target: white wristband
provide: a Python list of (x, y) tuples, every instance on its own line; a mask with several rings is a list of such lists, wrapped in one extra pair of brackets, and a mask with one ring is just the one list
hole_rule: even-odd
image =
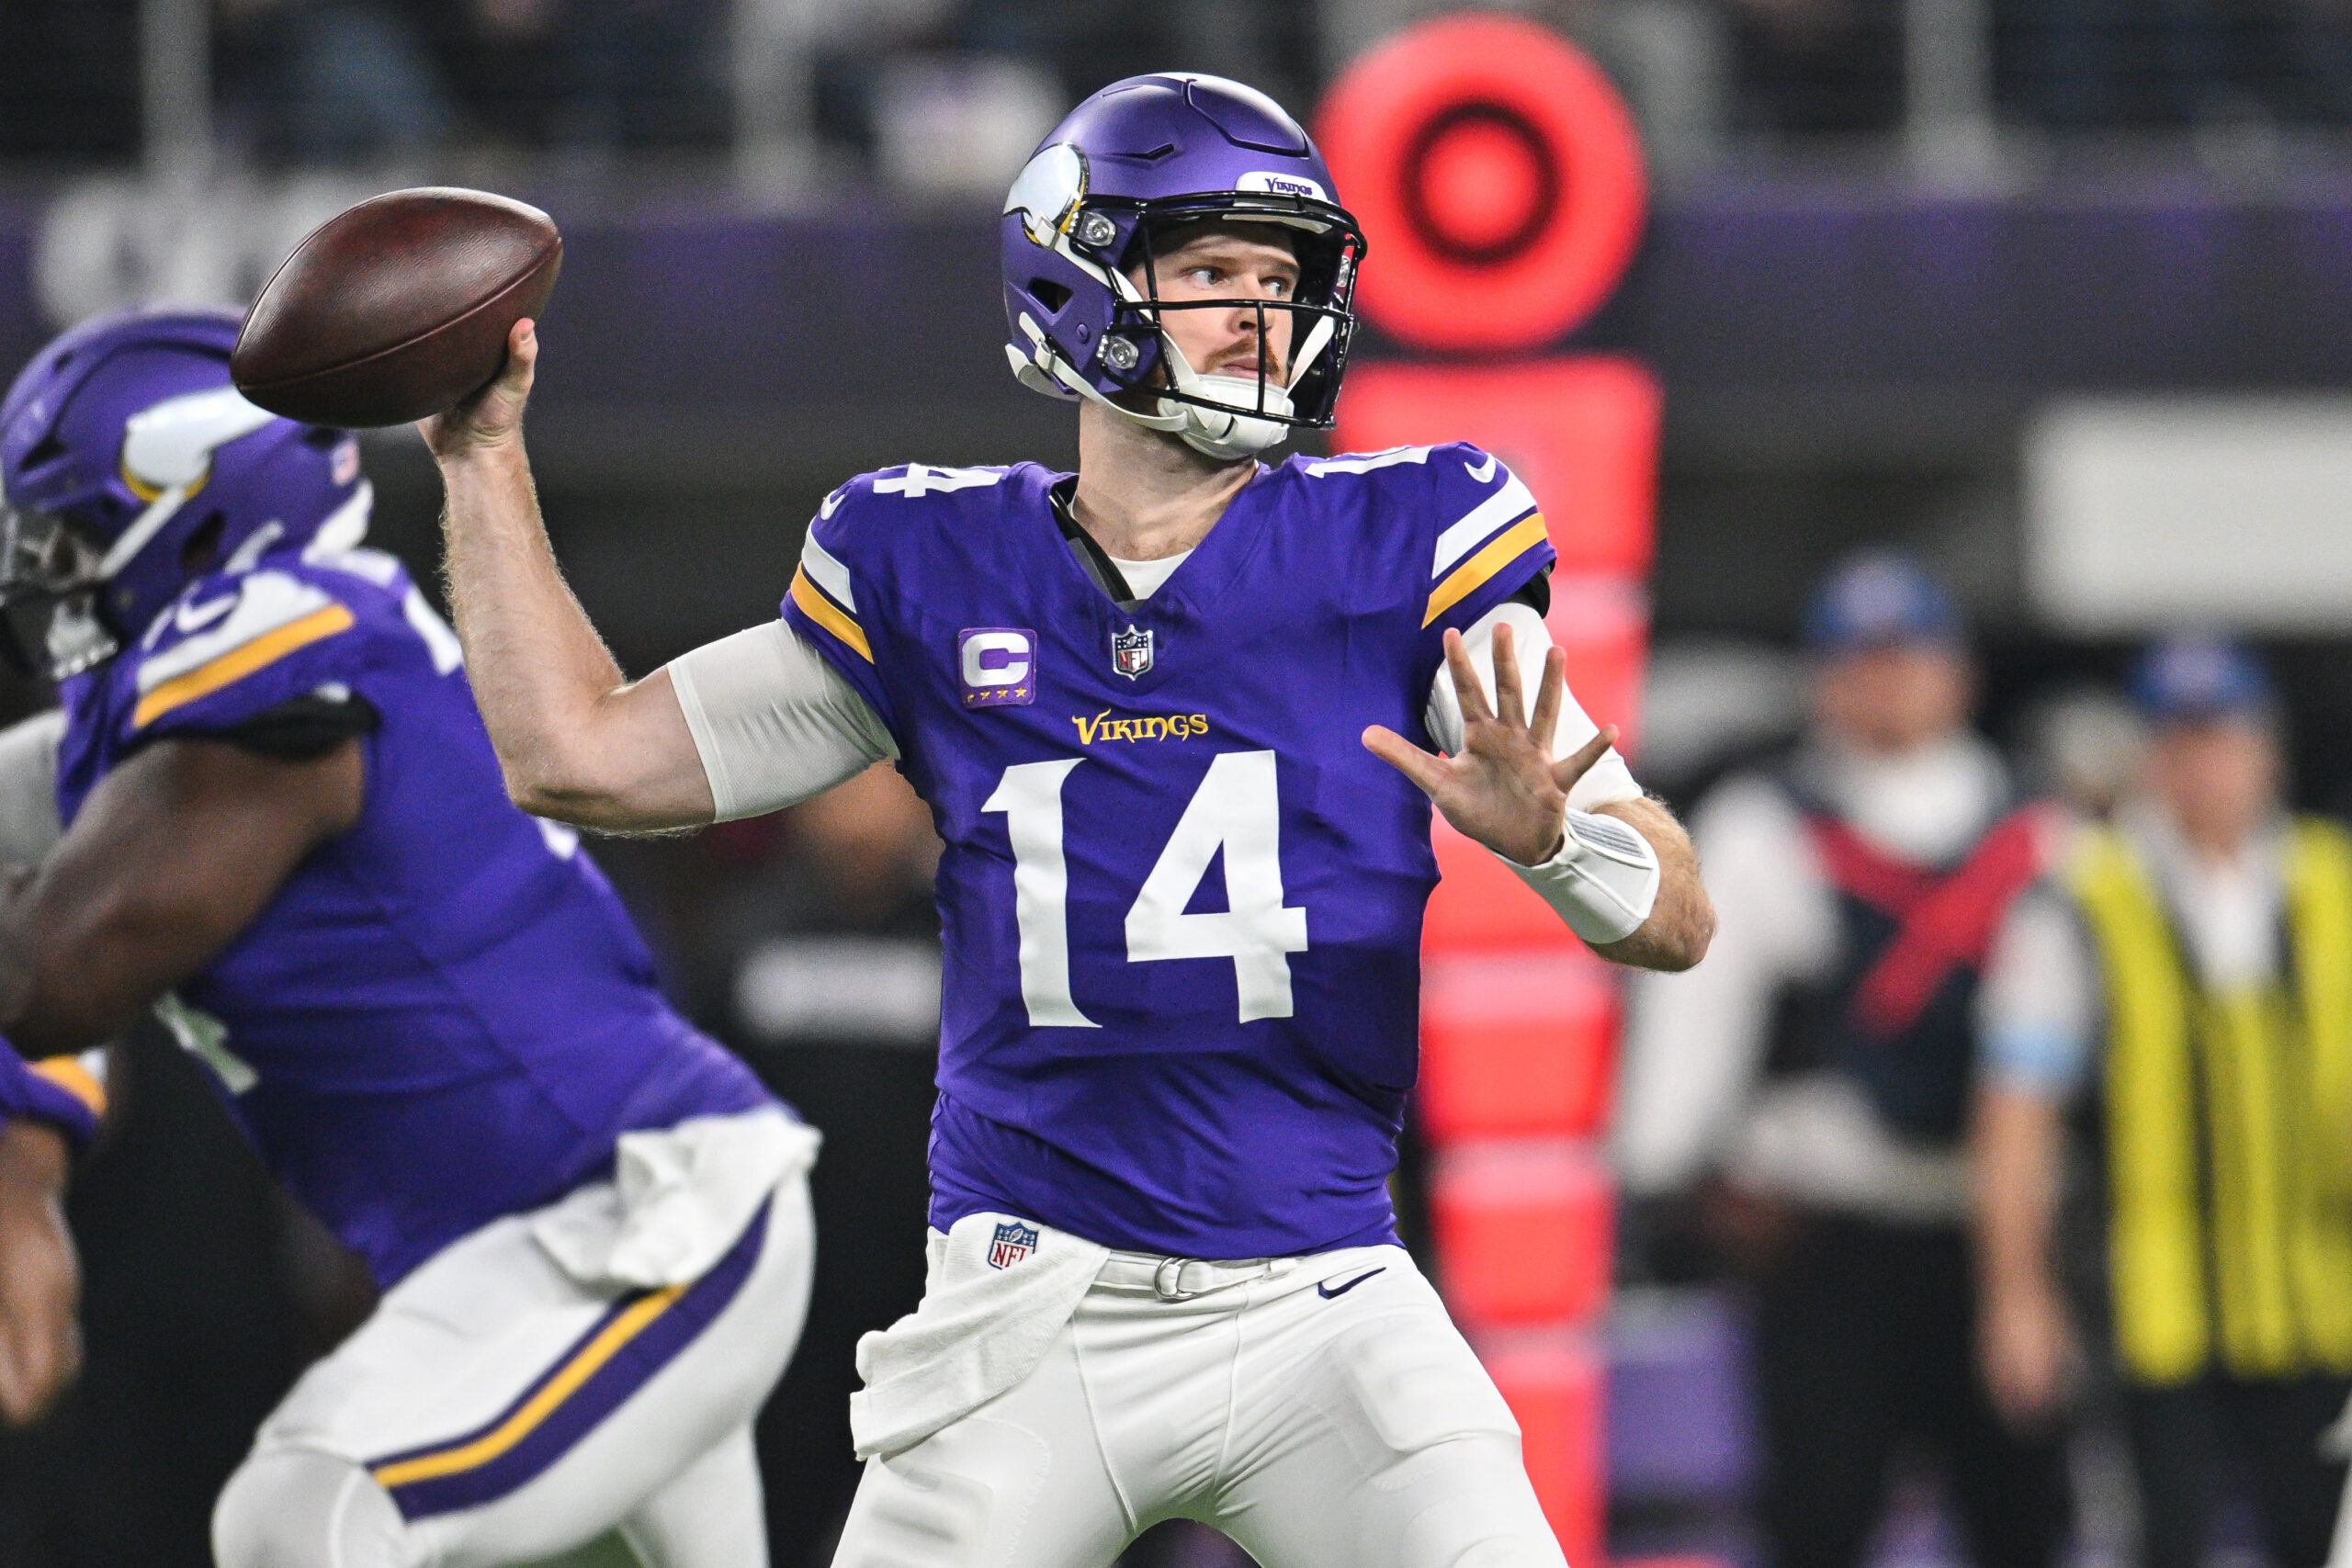
[(1551, 905), (1577, 937), (1596, 945), (1620, 941), (1634, 932), (1651, 914), (1662, 878), (1657, 852), (1644, 836), (1615, 818), (1570, 809), (1566, 815), (1563, 847), (1550, 861), (1530, 867), (1498, 857)]

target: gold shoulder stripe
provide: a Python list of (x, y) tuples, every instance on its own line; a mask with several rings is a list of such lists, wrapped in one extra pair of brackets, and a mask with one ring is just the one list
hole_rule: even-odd
[(825, 597), (809, 580), (804, 569), (797, 569), (790, 589), (791, 597), (812, 620), (852, 648), (870, 663), (875, 661), (868, 639), (857, 622)]
[(331, 604), (227, 652), (199, 667), (154, 687), (139, 701), (132, 716), (133, 728), (142, 728), (160, 716), (236, 682), (299, 649), (350, 628), (356, 622), (350, 609), (340, 604)]
[(1447, 610), (1476, 590), (1518, 557), (1548, 536), (1543, 514), (1539, 512), (1526, 517), (1487, 544), (1441, 581), (1430, 595), (1422, 626), (1427, 626)]
[(30, 1065), (30, 1071), (71, 1093), (86, 1106), (94, 1115), (104, 1116), (107, 1101), (105, 1087), (74, 1055), (62, 1055), (43, 1059)]
[(477, 1468), (498, 1458), (517, 1445), (631, 1340), (672, 1305), (689, 1287), (681, 1283), (649, 1294), (621, 1312), (532, 1397), (491, 1432), (461, 1446), (381, 1466), (372, 1472), (377, 1483), (388, 1490)]

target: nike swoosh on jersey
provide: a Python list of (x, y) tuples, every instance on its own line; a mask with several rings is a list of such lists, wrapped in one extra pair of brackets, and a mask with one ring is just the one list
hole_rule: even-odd
[(1474, 480), (1481, 484), (1490, 481), (1495, 471), (1498, 460), (1494, 454), (1487, 454), (1482, 465), (1474, 466), (1464, 461), (1465, 470)]
[(1318, 1294), (1325, 1300), (1334, 1299), (1348, 1292), (1374, 1276), (1385, 1271), (1385, 1265), (1368, 1271), (1334, 1288), (1325, 1283), (1318, 1283), (1317, 1287)]
[(220, 618), (238, 602), (239, 594), (232, 592), (200, 604), (184, 603), (175, 612), (175, 620), (177, 629), (183, 633), (193, 633)]

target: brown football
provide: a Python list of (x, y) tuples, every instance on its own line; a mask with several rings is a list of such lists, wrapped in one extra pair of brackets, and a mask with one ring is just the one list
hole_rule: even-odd
[(368, 428), (411, 422), (447, 409), (492, 380), (503, 364), (507, 334), (517, 319), (538, 316), (554, 287), (561, 263), (562, 241), (547, 213), (504, 197), (456, 187), (421, 187), (378, 196), (339, 214), (308, 236), (274, 275), (248, 313), (232, 357), (232, 376), (244, 397), (267, 411), (309, 423)]

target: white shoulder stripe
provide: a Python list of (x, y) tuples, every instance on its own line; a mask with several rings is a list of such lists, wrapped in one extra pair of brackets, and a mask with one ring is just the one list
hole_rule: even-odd
[(1337, 457), (1311, 462), (1306, 466), (1306, 471), (1313, 478), (1333, 473), (1363, 473), (1400, 464), (1424, 464), (1432, 449), (1428, 446), (1400, 446), (1374, 453)]
[(185, 638), (141, 661), (136, 675), (136, 690), (143, 695), (167, 681), (198, 669), (215, 659), (336, 602), (320, 589), (286, 574), (267, 570), (252, 572), (208, 601), (184, 598), (162, 614)]
[(849, 572), (842, 563), (822, 547), (812, 529), (807, 536), (801, 559), (802, 567), (810, 580), (844, 608), (854, 614), (857, 610)]
[(1442, 578), (1447, 570), (1492, 533), (1536, 509), (1536, 501), (1522, 482), (1505, 468), (1505, 482), (1500, 489), (1441, 533), (1436, 544), (1431, 573), (1432, 579)]

